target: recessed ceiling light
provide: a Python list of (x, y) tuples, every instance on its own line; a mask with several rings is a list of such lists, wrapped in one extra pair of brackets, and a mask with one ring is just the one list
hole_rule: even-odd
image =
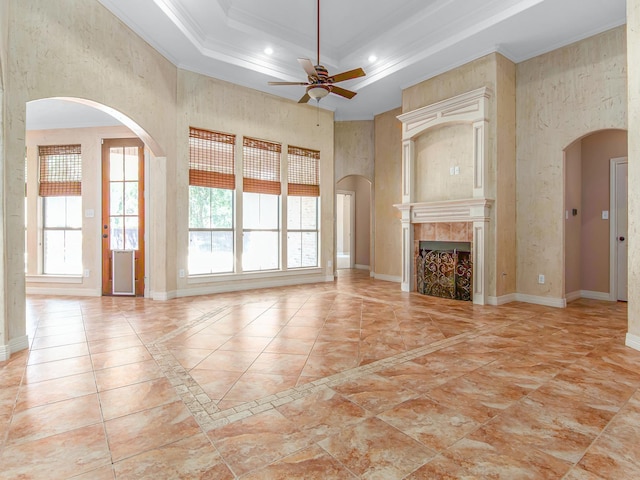
[(271, 47), (267, 47), (264, 49), (264, 53), (268, 55), (272, 55), (274, 52), (272, 48)]
[(372, 63), (376, 62), (378, 58), (376, 58), (378, 57), (372, 54), (368, 58), (368, 60), (371, 64)]

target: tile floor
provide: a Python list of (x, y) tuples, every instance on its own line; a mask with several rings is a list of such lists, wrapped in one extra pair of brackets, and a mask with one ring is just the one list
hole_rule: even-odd
[(66, 479), (163, 478), (244, 479), (437, 479), (478, 478), (587, 480), (640, 478), (640, 352), (624, 347), (626, 304), (579, 300), (563, 310), (524, 304), (484, 307), (400, 292), (398, 284), (372, 280), (363, 272), (341, 271), (338, 282), (188, 298), (163, 302), (126, 298), (74, 298), (31, 296), (27, 301), (30, 348), (0, 365), (0, 478)]

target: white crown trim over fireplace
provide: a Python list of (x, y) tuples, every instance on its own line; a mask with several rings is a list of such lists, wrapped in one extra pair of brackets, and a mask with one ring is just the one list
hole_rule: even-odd
[[(485, 160), (487, 156), (487, 116), (490, 91), (484, 87), (401, 115), (397, 117), (402, 123), (403, 146), (402, 153), (402, 204), (394, 205), (402, 212), (402, 291), (410, 291), (413, 283), (414, 257), (414, 230), (412, 224), (421, 223), (456, 222), (469, 222), (473, 224), (472, 252), (473, 256), (473, 302), (479, 304), (487, 304), (489, 300), (487, 271), (489, 248), (487, 247), (491, 209), (495, 200), (486, 197), (487, 164)], [(415, 202), (415, 170), (416, 158), (415, 139), (429, 129), (449, 123), (470, 123), (473, 127), (473, 198), (428, 202)]]

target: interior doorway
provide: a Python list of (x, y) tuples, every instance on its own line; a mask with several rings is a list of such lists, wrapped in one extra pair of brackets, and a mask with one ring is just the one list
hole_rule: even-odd
[(141, 140), (133, 138), (125, 139), (104, 139), (102, 150), (102, 295), (144, 295), (144, 251), (145, 247), (144, 236), (144, 145)]
[(611, 201), (610, 237), (612, 240), (610, 246), (610, 288), (611, 300), (627, 301), (628, 281), (627, 263), (628, 225), (628, 162), (626, 157), (611, 159), (610, 181)]
[(336, 238), (337, 248), (336, 265), (337, 269), (350, 269), (355, 267), (355, 192), (349, 191), (338, 191), (336, 195)]

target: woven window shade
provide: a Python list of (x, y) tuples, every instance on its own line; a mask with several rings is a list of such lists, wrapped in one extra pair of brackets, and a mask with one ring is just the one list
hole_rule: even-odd
[(291, 146), (288, 146), (288, 195), (297, 196), (312, 196), (317, 197), (320, 195), (319, 182), (319, 166), (320, 152), (318, 151)]
[(82, 177), (81, 160), (81, 145), (61, 145), (59, 146), (39, 146), (39, 161), (40, 165), (39, 178), (39, 195), (43, 197), (48, 196), (81, 196), (81, 181)]
[(198, 129), (191, 127), (189, 135), (189, 185), (234, 190), (235, 186), (234, 150), (235, 146), (235, 135)]
[(243, 140), (243, 191), (253, 193), (275, 194), (280, 196), (281, 192), (280, 169), (280, 161), (282, 148), (280, 144), (245, 137)]

